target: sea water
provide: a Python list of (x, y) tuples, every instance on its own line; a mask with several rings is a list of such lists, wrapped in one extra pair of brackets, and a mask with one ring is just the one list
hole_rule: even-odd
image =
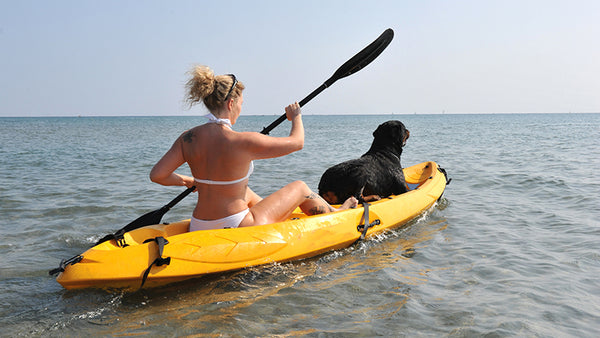
[[(139, 216), (165, 204), (185, 189), (152, 184), (147, 177), (151, 168), (182, 131), (206, 121), (200, 117), (132, 117), (0, 118), (0, 324), (2, 336), (154, 335), (159, 336), (204, 335), (247, 336), (554, 336), (593, 337), (600, 333), (600, 114), (557, 114), (455, 115), (420, 115), (305, 116), (306, 140), (304, 150), (281, 158), (258, 161), (249, 186), (264, 196), (293, 180), (302, 179), (315, 190), (321, 174), (332, 165), (362, 155), (369, 147), (375, 127), (390, 119), (402, 120), (411, 132), (401, 160), (404, 167), (431, 160), (445, 168), (452, 180), (440, 202), (404, 227), (385, 232), (349, 248), (301, 261), (250, 268), (132, 293), (63, 289), (47, 272), (62, 260), (83, 252), (105, 233), (113, 232)], [(277, 116), (242, 116), (234, 128), (239, 131), (259, 131)], [(195, 202), (192, 194), (162, 218), (171, 222), (190, 217)], [(273, 136), (286, 136), (290, 129), (287, 121), (272, 132)], [(178, 171), (187, 175), (190, 169), (183, 167)]]

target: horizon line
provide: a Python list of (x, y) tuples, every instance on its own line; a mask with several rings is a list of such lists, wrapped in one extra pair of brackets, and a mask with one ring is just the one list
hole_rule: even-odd
[[(531, 114), (599, 114), (600, 112), (440, 112), (430, 113), (432, 112), (422, 113), (417, 112), (409, 113), (381, 113), (367, 114), (353, 113), (331, 114), (316, 114), (312, 113), (302, 114), (304, 116), (370, 116), (393, 115), (488, 115)], [(79, 114), (77, 115), (29, 115), (25, 116), (9, 115), (0, 115), (0, 118), (40, 118), (44, 117), (53, 118), (62, 118), (69, 117), (73, 118), (96, 117), (202, 117), (206, 114), (174, 115), (91, 115)], [(239, 117), (248, 116), (272, 116), (277, 117), (282, 115), (280, 114), (251, 114), (243, 114)]]

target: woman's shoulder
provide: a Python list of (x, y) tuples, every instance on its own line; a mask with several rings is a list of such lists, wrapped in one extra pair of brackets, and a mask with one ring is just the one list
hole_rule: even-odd
[(202, 125), (195, 126), (189, 129), (182, 132), (177, 140), (181, 140), (185, 142), (190, 142), (195, 138), (207, 133), (208, 129), (206, 124), (202, 124)]
[(185, 143), (191, 143), (198, 135), (201, 131), (200, 126), (196, 126), (196, 127), (191, 128), (182, 132), (179, 138), (178, 137), (178, 141), (180, 140), (184, 142)]
[(240, 142), (246, 144), (251, 143), (249, 144), (267, 142), (270, 138), (270, 137), (257, 132), (249, 131), (239, 132), (235, 132), (235, 130), (232, 134), (235, 140), (235, 141)]

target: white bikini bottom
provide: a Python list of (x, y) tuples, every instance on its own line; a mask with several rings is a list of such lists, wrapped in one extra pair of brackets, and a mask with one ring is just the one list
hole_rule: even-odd
[(215, 220), (202, 220), (195, 218), (192, 215), (189, 227), (189, 231), (207, 230), (214, 229), (235, 228), (239, 227), (240, 224), (248, 213), (249, 213), (249, 209), (245, 209), (245, 210), (227, 217)]

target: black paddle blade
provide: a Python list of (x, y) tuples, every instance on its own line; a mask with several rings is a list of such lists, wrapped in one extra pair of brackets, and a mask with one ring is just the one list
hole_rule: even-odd
[[(307, 103), (328, 87), (338, 80), (357, 72), (365, 67), (380, 55), (391, 42), (394, 36), (394, 33), (392, 29), (387, 29), (374, 41), (342, 65), (328, 80), (302, 100), (299, 103), (300, 107), (304, 106)], [(268, 126), (262, 129), (261, 133), (267, 135), (273, 129), (287, 119), (285, 113), (276, 120)]]
[(333, 76), (324, 83), (329, 86), (339, 79), (346, 77), (360, 70), (365, 67), (380, 55), (392, 41), (394, 36), (394, 31), (390, 28), (388, 28), (374, 41), (341, 66), (333, 75)]
[(188, 195), (195, 190), (194, 185), (181, 193), (175, 198), (170, 202), (161, 208), (147, 213), (139, 217), (122, 228), (113, 234), (108, 234), (98, 241), (95, 245), (99, 244), (112, 239), (119, 240), (124, 233), (149, 225), (160, 224), (163, 216), (175, 205)]
[(124, 232), (128, 232), (132, 230), (137, 229), (141, 227), (149, 225), (160, 224), (161, 220), (165, 213), (169, 211), (169, 208), (163, 207), (162, 208), (154, 211), (149, 212), (141, 216), (135, 220), (131, 222), (123, 228)]
[(122, 237), (124, 233), (143, 227), (148, 225), (159, 224), (161, 220), (164, 215), (169, 209), (165, 206), (160, 209), (155, 210), (147, 213), (139, 217), (122, 228), (113, 234), (109, 234), (100, 239), (95, 245), (98, 245), (104, 242), (109, 240), (114, 239), (118, 241)]
[(145, 226), (149, 225), (160, 224), (162, 217), (175, 205), (188, 195), (195, 190), (195, 186), (192, 186), (181, 193), (175, 198), (170, 202), (161, 208), (147, 213), (141, 216), (124, 227), (120, 231), (128, 232), (139, 228)]

